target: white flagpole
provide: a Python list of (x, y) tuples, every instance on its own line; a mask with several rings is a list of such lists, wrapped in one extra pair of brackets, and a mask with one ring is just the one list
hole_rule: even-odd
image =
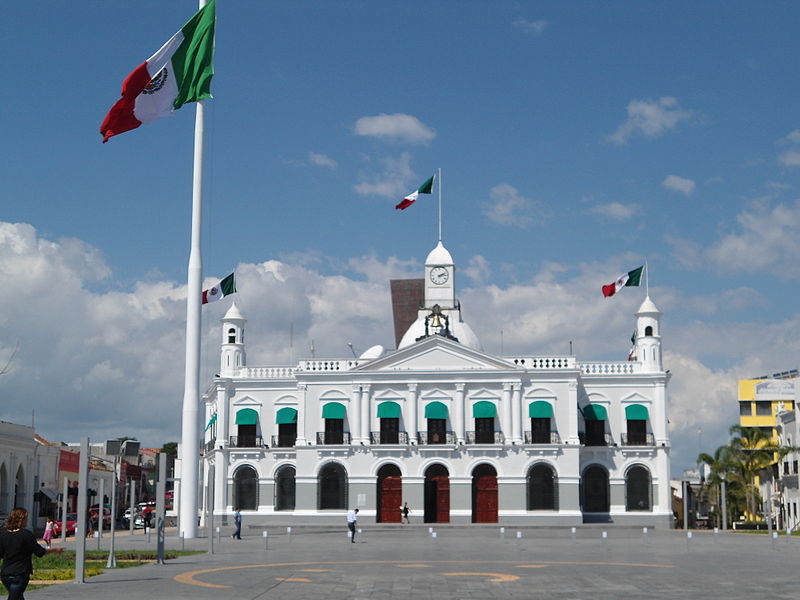
[(442, 240), (442, 170), (440, 167), (438, 170), (438, 236), (438, 241), (441, 242)]
[(646, 291), (646, 296), (649, 297), (649, 268), (648, 263), (646, 258), (645, 263), (645, 269)]
[[(201, 237), (204, 125), (204, 102), (199, 100), (196, 105), (194, 158), (193, 171), (191, 241), (188, 268), (186, 338), (185, 383), (182, 418), (181, 467), (179, 521), (179, 533), (186, 539), (197, 538), (199, 447), (201, 428), (198, 412), (200, 399), (200, 361), (202, 274)], [(199, 0), (200, 10), (206, 5), (207, 0)]]

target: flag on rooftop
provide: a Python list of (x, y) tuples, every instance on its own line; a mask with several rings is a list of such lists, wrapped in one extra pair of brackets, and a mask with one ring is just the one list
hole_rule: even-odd
[(121, 98), (115, 103), (102, 122), (100, 129), (104, 144), (112, 136), (137, 128), (143, 123), (148, 123), (170, 115), (184, 104), (211, 97), (210, 85), (213, 74), (214, 33), (215, 25), (215, 0), (211, 0), (191, 18), (192, 19), (154, 54), (126, 77), (122, 85)]
[(610, 284), (602, 286), (603, 296), (608, 297), (612, 296), (619, 291), (622, 287), (631, 286), (639, 286), (644, 266), (640, 267), (620, 276), (617, 280)]
[(202, 292), (202, 304), (214, 302), (224, 297), (237, 292), (234, 273), (231, 273), (216, 285)]
[(428, 179), (416, 190), (405, 197), (400, 203), (396, 205), (395, 209), (403, 210), (415, 202), (420, 194), (431, 194), (435, 177), (435, 175)]

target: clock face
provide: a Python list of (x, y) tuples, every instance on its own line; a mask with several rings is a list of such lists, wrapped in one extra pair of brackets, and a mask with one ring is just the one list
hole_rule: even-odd
[(432, 268), (430, 272), (430, 278), (431, 282), (437, 285), (441, 285), (447, 282), (449, 278), (449, 274), (446, 268), (441, 266)]

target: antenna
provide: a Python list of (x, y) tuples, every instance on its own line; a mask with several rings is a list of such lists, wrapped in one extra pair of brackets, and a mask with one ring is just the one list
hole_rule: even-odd
[(310, 341), (310, 348), (311, 358), (314, 359), (315, 357), (315, 352), (314, 341), (312, 338)]
[(571, 339), (569, 342), (569, 353), (571, 357), (573, 354), (573, 342)]
[(648, 263), (646, 258), (645, 263), (645, 270), (646, 292), (646, 296), (649, 297), (649, 268)]
[(354, 349), (352, 343), (348, 342), (347, 345), (350, 349), (354, 357), (355, 358), (357, 359), (358, 358)]

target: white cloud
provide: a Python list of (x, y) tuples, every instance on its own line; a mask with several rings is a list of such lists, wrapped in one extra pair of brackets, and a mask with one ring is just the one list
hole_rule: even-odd
[(662, 186), (667, 189), (674, 191), (676, 191), (688, 196), (692, 194), (695, 188), (695, 184), (694, 180), (674, 175), (668, 175), (662, 182)]
[(598, 215), (609, 220), (620, 221), (628, 220), (637, 214), (639, 210), (639, 206), (635, 204), (625, 204), (617, 202), (613, 202), (605, 204), (598, 204), (586, 210), (586, 213)]
[(549, 26), (549, 22), (545, 20), (530, 21), (521, 17), (514, 20), (512, 26), (524, 32), (539, 35)]
[(490, 221), (502, 225), (525, 228), (533, 222), (533, 218), (530, 214), (533, 208), (534, 203), (520, 194), (517, 189), (508, 184), (500, 184), (490, 189), (490, 201), (483, 206), (483, 213)]
[(376, 116), (362, 117), (357, 120), (355, 126), (355, 134), (361, 136), (367, 136), (409, 143), (427, 143), (436, 137), (435, 131), (423, 123), (415, 116), (399, 113), (396, 114), (381, 114)]
[(410, 166), (411, 156), (406, 152), (397, 157), (388, 157), (381, 159), (383, 173), (366, 176), (367, 181), (361, 181), (353, 187), (359, 195), (373, 195), (394, 198), (400, 201), (406, 193), (413, 191), (411, 182), (416, 178)]
[(337, 162), (333, 159), (326, 155), (313, 152), (309, 152), (308, 157), (309, 162), (314, 165), (319, 166), (333, 168), (337, 168)]
[(484, 257), (480, 255), (474, 255), (469, 261), (468, 266), (461, 270), (467, 277), (471, 279), (474, 284), (481, 285), (487, 281), (491, 273), (489, 261)]
[(792, 167), (796, 167), (800, 166), (800, 151), (794, 150), (789, 150), (779, 155), (778, 160), (779, 163), (785, 166)]
[(800, 129), (796, 129), (787, 134), (785, 140), (792, 143), (796, 143), (800, 142)]
[(625, 144), (633, 137), (639, 135), (652, 139), (660, 136), (666, 132), (675, 128), (679, 122), (690, 118), (694, 113), (690, 110), (683, 110), (679, 108), (677, 99), (673, 97), (662, 97), (656, 100), (652, 99), (631, 100), (627, 106), (627, 118), (608, 139), (614, 143)]

